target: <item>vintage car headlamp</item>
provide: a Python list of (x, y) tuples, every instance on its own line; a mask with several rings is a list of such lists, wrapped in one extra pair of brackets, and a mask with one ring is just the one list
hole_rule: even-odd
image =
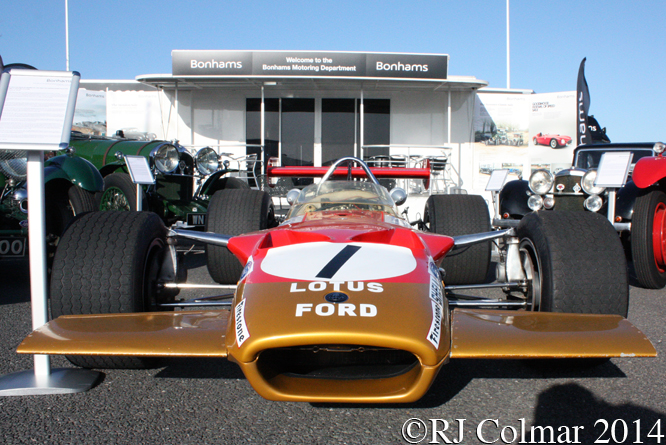
[(541, 209), (542, 207), (543, 209), (543, 199), (541, 196), (537, 195), (531, 195), (528, 200), (528, 206), (532, 211), (536, 211)]
[(654, 153), (660, 154), (663, 153), (666, 148), (666, 144), (665, 144), (661, 142), (656, 142), (653, 148)]
[(176, 147), (170, 144), (164, 144), (157, 149), (154, 156), (154, 164), (160, 172), (165, 173), (170, 173), (174, 171), (178, 168), (179, 162), (179, 155), (178, 151)]
[(543, 195), (549, 192), (554, 182), (554, 178), (551, 172), (547, 170), (537, 170), (530, 175), (529, 183), (529, 187), (531, 191), (537, 195)]
[(554, 206), (555, 202), (553, 197), (551, 196), (545, 196), (547, 197), (543, 197), (543, 205), (545, 209), (552, 209)]
[(605, 187), (600, 187), (594, 185), (597, 175), (597, 169), (589, 169), (583, 176), (581, 180), (581, 185), (584, 192), (590, 195), (600, 195), (605, 191)]
[(206, 176), (211, 174), (218, 170), (219, 166), (219, 161), (217, 153), (213, 149), (209, 147), (204, 147), (198, 151), (195, 158), (197, 170), (203, 175)]
[(603, 200), (600, 196), (596, 195), (590, 195), (584, 202), (584, 207), (588, 210), (592, 212), (596, 212), (600, 210), (603, 204)]

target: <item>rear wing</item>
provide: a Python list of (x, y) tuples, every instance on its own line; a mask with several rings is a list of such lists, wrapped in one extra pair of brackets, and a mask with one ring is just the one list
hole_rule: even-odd
[[(409, 179), (420, 179), (424, 180), (424, 186), (427, 191), (429, 186), (431, 170), (429, 162), (426, 168), (382, 167), (369, 167), (370, 171), (374, 174), (376, 178)], [(287, 166), (281, 167), (268, 165), (266, 172), (267, 178), (269, 179), (268, 183), (271, 184), (270, 178), (285, 177), (323, 177), (329, 169), (329, 167), (297, 166)], [(362, 178), (367, 176), (364, 170), (360, 167), (339, 167), (334, 170), (333, 176), (348, 176), (351, 169), (351, 178)]]

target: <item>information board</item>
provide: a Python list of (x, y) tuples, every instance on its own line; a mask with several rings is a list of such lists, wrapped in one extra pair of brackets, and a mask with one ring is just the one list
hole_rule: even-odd
[(2, 73), (0, 80), (0, 149), (47, 150), (65, 149), (69, 142), (80, 77), (77, 72), (66, 72), (12, 69)]

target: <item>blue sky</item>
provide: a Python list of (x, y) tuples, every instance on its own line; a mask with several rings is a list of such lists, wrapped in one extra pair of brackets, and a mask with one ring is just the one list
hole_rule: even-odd
[[(489, 82), (491, 87), (506, 88), (506, 0), (428, 1), (355, 0), (183, 1), (131, 1), (69, 0), (70, 69), (79, 71), (84, 79), (133, 79), (140, 74), (171, 73), (171, 49), (302, 50), (438, 53), (450, 55), (449, 75), (470, 75)], [(590, 113), (596, 116), (614, 142), (666, 140), (663, 105), (666, 95), (666, 2), (662, 0), (555, 0), (549, 1), (511, 0), (511, 87), (543, 93), (575, 90), (578, 67), (583, 57), (587, 57), (586, 74), (591, 96)], [(24, 62), (41, 69), (65, 70), (65, 0), (6, 0), (0, 16), (0, 53), (5, 63)]]

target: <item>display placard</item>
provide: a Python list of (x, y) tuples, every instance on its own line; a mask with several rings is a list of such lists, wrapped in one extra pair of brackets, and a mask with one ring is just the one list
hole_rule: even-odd
[(488, 182), (485, 190), (493, 192), (501, 190), (507, 178), (509, 171), (508, 169), (501, 169), (492, 171), (491, 175)]
[(133, 155), (125, 155), (125, 160), (133, 183), (138, 184), (155, 184), (155, 179), (150, 169), (147, 158), (143, 156)]
[(607, 152), (602, 155), (597, 172), (597, 176), (594, 183), (595, 186), (611, 188), (619, 188), (625, 185), (631, 163), (633, 156), (633, 152)]
[(65, 149), (69, 143), (80, 77), (79, 73), (17, 69), (11, 69), (2, 73), (0, 80), (0, 149), (47, 150)]

